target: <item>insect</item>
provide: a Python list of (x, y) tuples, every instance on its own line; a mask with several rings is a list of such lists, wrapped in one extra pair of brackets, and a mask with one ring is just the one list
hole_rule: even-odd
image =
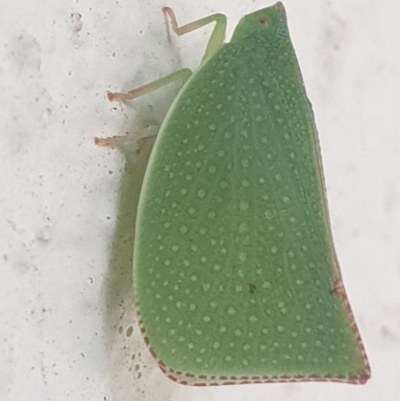
[[(200, 68), (193, 75), (187, 68), (126, 94), (108, 93), (109, 100), (129, 100), (177, 80), (185, 82), (160, 128), (148, 164), (139, 201), (134, 250), (134, 282), (140, 325), (146, 343), (161, 369), (169, 378), (182, 384), (203, 386), (208, 385), (279, 382), (324, 381), (363, 384), (370, 378), (369, 363), (344, 289), (331, 235), (319, 145), (312, 109), (307, 98), (297, 60), (290, 40), (283, 4), (277, 4), (242, 17), (229, 42), (224, 43), (226, 17), (219, 13), (180, 27), (171, 8), (162, 9), (171, 20), (174, 31), (180, 35), (214, 22), (215, 26)], [(143, 137), (153, 134), (153, 130), (131, 137), (136, 146)], [(110, 144), (110, 140), (98, 140), (98, 144)]]

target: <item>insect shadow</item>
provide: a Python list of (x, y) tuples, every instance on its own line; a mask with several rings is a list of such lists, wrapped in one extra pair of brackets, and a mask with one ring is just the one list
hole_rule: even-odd
[(124, 393), (133, 391), (140, 386), (139, 379), (146, 374), (143, 370), (146, 363), (142, 358), (146, 356), (145, 347), (141, 342), (141, 336), (138, 329), (137, 318), (134, 302), (135, 298), (133, 276), (133, 250), (136, 214), (140, 191), (148, 158), (154, 141), (152, 137), (144, 143), (134, 162), (127, 155), (125, 165), (120, 174), (119, 191), (114, 233), (111, 242), (111, 246), (109, 254), (108, 269), (104, 282), (103, 292), (104, 296), (103, 300), (105, 304), (103, 320), (107, 356), (110, 369), (113, 373), (110, 385), (114, 399), (120, 399)]
[[(146, 360), (147, 351), (138, 328), (135, 304), (133, 269), (133, 252), (136, 216), (140, 192), (149, 157), (156, 138), (155, 136), (141, 140), (139, 152), (132, 154), (130, 150), (122, 151), (125, 157), (125, 164), (119, 173), (119, 185), (116, 209), (115, 224), (110, 246), (107, 275), (104, 280), (103, 293), (104, 311), (103, 322), (106, 346), (111, 371), (115, 373), (113, 377), (120, 377), (110, 384), (115, 397), (119, 399), (124, 396), (124, 391), (132, 391), (132, 385), (136, 390), (139, 384), (136, 380), (145, 374), (137, 370), (138, 363), (143, 367), (147, 365)], [(127, 113), (131, 114), (120, 131), (121, 136), (125, 130), (130, 131), (134, 127), (143, 127), (160, 124), (174, 98), (179, 90), (177, 86), (163, 92), (162, 96), (154, 94), (154, 107), (148, 105), (153, 103), (151, 98), (142, 100), (136, 99), (134, 105), (121, 105)], [(124, 387), (125, 383), (129, 383), (128, 388)], [(127, 381), (122, 379), (128, 375)]]

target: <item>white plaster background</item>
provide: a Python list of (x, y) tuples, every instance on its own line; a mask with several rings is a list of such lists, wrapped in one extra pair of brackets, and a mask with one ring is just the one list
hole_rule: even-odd
[[(93, 145), (93, 136), (111, 136), (161, 120), (177, 88), (165, 89), (123, 107), (106, 101), (105, 90), (128, 89), (170, 73), (183, 65), (194, 68), (199, 62), (210, 28), (168, 42), (161, 0), (78, 1), (44, 0), (38, 2), (2, 1), (0, 17), (0, 335), (0, 399), (12, 401), (49, 400), (139, 400), (227, 400), (234, 401), (257, 400), (397, 400), (400, 393), (400, 232), (399, 203), (400, 164), (400, 23), (400, 3), (396, 0), (339, 0), (331, 1), (285, 0), (290, 29), (319, 128), (334, 235), (348, 293), (371, 361), (373, 376), (368, 385), (314, 384), (252, 385), (203, 389), (180, 386), (163, 377), (147, 352), (137, 329), (132, 303), (130, 255), (133, 223), (129, 208), (134, 176), (120, 154)], [(168, 5), (174, 8), (181, 24), (218, 11), (230, 16), (229, 33), (242, 15), (271, 4), (269, 0), (210, 0), (194, 1), (170, 0)]]

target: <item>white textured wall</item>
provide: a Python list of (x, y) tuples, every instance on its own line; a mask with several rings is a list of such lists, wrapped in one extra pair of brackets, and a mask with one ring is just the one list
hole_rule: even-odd
[[(374, 372), (368, 385), (315, 384), (258, 385), (203, 389), (178, 386), (163, 376), (147, 353), (136, 326), (131, 291), (132, 205), (135, 197), (133, 185), (139, 174), (126, 169), (122, 155), (93, 146), (93, 136), (111, 136), (161, 120), (177, 88), (162, 90), (124, 107), (106, 102), (105, 91), (131, 88), (174, 71), (182, 65), (195, 68), (202, 54), (194, 50), (205, 46), (208, 28), (168, 43), (160, 0), (68, 1), (62, 0), (40, 1), (2, 1), (0, 21), (0, 399), (10, 401), (50, 400), (177, 400), (291, 400), (396, 400), (400, 393), (400, 229), (399, 206), (400, 164), (400, 3), (396, 0), (285, 1), (292, 37), (316, 115), (322, 147), (334, 235), (346, 286)], [(230, 16), (229, 32), (243, 14), (270, 5), (271, 1), (213, 0), (192, 1), (169, 0), (182, 24), (217, 11)]]

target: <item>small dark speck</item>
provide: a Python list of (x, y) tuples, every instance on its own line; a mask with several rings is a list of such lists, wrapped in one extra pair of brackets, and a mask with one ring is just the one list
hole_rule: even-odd
[(381, 334), (384, 340), (389, 343), (398, 343), (400, 339), (399, 338), (389, 327), (383, 326), (382, 325), (380, 332), (381, 330)]
[(249, 290), (248, 290), (250, 294), (254, 294), (254, 293), (256, 289), (256, 285), (254, 284), (249, 284)]
[(83, 25), (82, 19), (82, 15), (79, 13), (76, 12), (71, 14), (71, 21), (73, 30), (75, 33), (79, 33), (82, 29)]

